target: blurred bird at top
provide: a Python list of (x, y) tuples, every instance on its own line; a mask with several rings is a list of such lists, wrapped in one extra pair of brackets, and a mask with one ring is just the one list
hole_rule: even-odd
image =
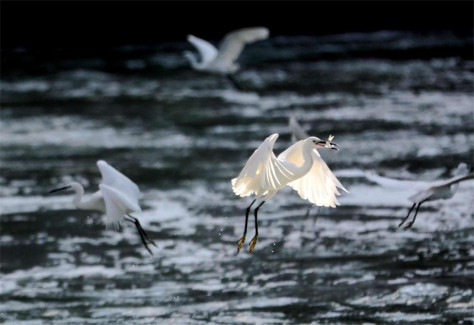
[(244, 90), (236, 81), (232, 75), (239, 70), (239, 66), (236, 62), (245, 45), (261, 40), (269, 38), (269, 30), (264, 27), (254, 27), (241, 29), (228, 33), (221, 42), (218, 49), (210, 43), (193, 35), (188, 35), (187, 39), (198, 51), (201, 57), (200, 63), (196, 56), (190, 51), (185, 52), (185, 56), (189, 61), (193, 69), (200, 71), (223, 75), (225, 75), (238, 90)]
[(316, 137), (309, 137), (294, 144), (276, 157), (272, 150), (279, 135), (273, 134), (265, 139), (261, 145), (257, 148), (248, 160), (237, 178), (232, 179), (232, 188), (235, 194), (241, 197), (254, 195), (254, 199), (247, 209), (243, 236), (238, 241), (238, 252), (242, 248), (246, 237), (248, 220), (250, 209), (257, 199), (264, 197), (262, 202), (254, 209), (255, 235), (249, 246), (249, 252), (253, 251), (258, 239), (258, 229), (257, 216), (259, 208), (281, 189), (288, 185), (298, 192), (301, 198), (305, 199), (316, 205), (336, 208), (339, 203), (335, 195), (340, 195), (338, 188), (348, 192), (331, 171), (319, 154), (317, 149), (325, 148), (338, 150), (338, 145), (332, 142), (333, 136), (329, 136), (328, 140), (324, 141)]
[(104, 221), (107, 227), (113, 226), (118, 229), (124, 220), (129, 222), (134, 223), (139, 233), (143, 244), (150, 254), (152, 253), (147, 244), (157, 245), (150, 239), (138, 220), (138, 219), (130, 215), (130, 213), (142, 211), (138, 202), (140, 194), (138, 186), (126, 176), (104, 161), (100, 159), (97, 164), (102, 176), (102, 181), (97, 192), (93, 193), (88, 199), (83, 199), (84, 193), (84, 189), (81, 184), (74, 182), (66, 186), (50, 191), (51, 193), (63, 190), (71, 189), (76, 192), (72, 202), (78, 210), (93, 210), (105, 213)]
[(373, 172), (369, 172), (365, 173), (366, 178), (371, 181), (385, 187), (394, 189), (410, 191), (416, 191), (416, 193), (408, 198), (413, 203), (407, 215), (401, 222), (398, 227), (401, 227), (406, 221), (415, 207), (416, 206), (415, 214), (411, 222), (406, 225), (404, 229), (408, 229), (412, 227), (416, 219), (420, 207), (424, 202), (439, 200), (445, 200), (453, 197), (459, 187), (459, 183), (474, 178), (474, 173), (469, 173), (468, 165), (464, 163), (460, 163), (453, 177), (447, 180), (429, 181), (421, 181), (401, 180), (380, 176)]

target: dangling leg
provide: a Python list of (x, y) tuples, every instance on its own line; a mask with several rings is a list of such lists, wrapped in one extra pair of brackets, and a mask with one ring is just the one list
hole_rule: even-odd
[(130, 216), (131, 215), (126, 215), (130, 218), (126, 218), (125, 216), (125, 220), (130, 221), (128, 222), (134, 223), (137, 228), (138, 231), (143, 244), (147, 250), (152, 256), (153, 254), (149, 247), (148, 246), (147, 241), (151, 243), (156, 246), (152, 240), (148, 238), (148, 237), (141, 226), (138, 220), (138, 219), (135, 218)]
[(314, 217), (313, 225), (314, 227), (318, 219), (321, 206), (318, 206), (318, 208), (316, 214), (315, 213)]
[(257, 242), (258, 238), (258, 222), (257, 217), (259, 208), (266, 202), (264, 201), (263, 201), (255, 208), (254, 212), (255, 230), (255, 235), (251, 241), (249, 245), (249, 252), (252, 253)]
[(148, 235), (144, 229), (142, 227), (138, 219), (128, 214), (127, 215), (128, 217), (132, 219), (140, 233), (142, 234), (147, 241), (149, 243), (157, 247), (157, 246), (152, 239), (150, 239)]
[(254, 199), (250, 205), (248, 207), (246, 211), (246, 215), (244, 232), (243, 235), (238, 241), (237, 253), (239, 253), (240, 249), (242, 248), (246, 238), (248, 221), (249, 213), (252, 205), (255, 203), (256, 199)]
[(229, 81), (231, 82), (235, 89), (239, 90), (240, 91), (245, 91), (245, 90), (236, 80), (233, 76), (234, 75), (228, 74), (226, 75)]
[(310, 205), (307, 209), (307, 211), (305, 215), (305, 219), (307, 219), (309, 216), (311, 210), (313, 206), (314, 205)]
[(410, 209), (407, 215), (398, 226), (399, 227), (401, 227), (405, 222), (408, 218), (412, 211), (416, 205), (416, 203), (414, 203), (412, 207)]
[(405, 228), (406, 229), (408, 229), (412, 227), (416, 219), (416, 217), (418, 213), (419, 209), (421, 205), (424, 201), (423, 201), (419, 203), (416, 209), (415, 214), (412, 221), (410, 223), (409, 222)]

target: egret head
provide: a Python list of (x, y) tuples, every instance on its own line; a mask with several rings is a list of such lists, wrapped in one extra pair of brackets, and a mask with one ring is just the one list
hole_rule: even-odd
[(339, 150), (339, 146), (336, 143), (332, 142), (333, 136), (329, 136), (327, 141), (319, 139), (321, 138), (315, 137), (309, 137), (313, 143), (318, 149), (321, 148), (327, 148), (335, 150)]

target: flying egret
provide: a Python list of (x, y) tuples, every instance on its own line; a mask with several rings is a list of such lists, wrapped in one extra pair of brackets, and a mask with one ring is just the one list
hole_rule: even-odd
[(406, 221), (415, 207), (416, 206), (415, 214), (411, 222), (406, 225), (404, 229), (408, 229), (412, 227), (416, 219), (420, 207), (424, 202), (439, 200), (445, 200), (453, 197), (457, 190), (460, 182), (474, 178), (474, 174), (469, 172), (467, 165), (464, 163), (460, 163), (455, 173), (455, 176), (449, 179), (428, 182), (424, 181), (419, 181), (401, 180), (380, 176), (374, 173), (366, 173), (365, 175), (367, 179), (382, 186), (395, 189), (402, 189), (416, 191), (416, 193), (408, 198), (413, 203), (407, 215), (400, 223), (398, 227), (401, 227)]
[(74, 182), (66, 186), (50, 191), (50, 193), (68, 189), (72, 189), (75, 193), (73, 200), (73, 204), (77, 209), (86, 210), (93, 210), (105, 213), (104, 223), (107, 227), (114, 226), (117, 230), (124, 220), (129, 222), (134, 223), (139, 233), (143, 244), (149, 253), (153, 255), (147, 243), (157, 246), (149, 237), (141, 225), (138, 219), (129, 214), (142, 211), (138, 201), (140, 195), (140, 191), (137, 185), (127, 177), (111, 166), (103, 160), (99, 160), (97, 164), (102, 176), (102, 181), (99, 186), (100, 190), (92, 194), (90, 198), (83, 200), (84, 193), (84, 189), (81, 184)]
[(198, 51), (201, 57), (200, 63), (197, 58), (192, 52), (186, 51), (185, 55), (194, 70), (218, 74), (225, 75), (238, 90), (244, 90), (231, 75), (239, 69), (239, 65), (235, 63), (243, 49), (245, 45), (268, 38), (269, 34), (269, 30), (264, 27), (255, 27), (236, 30), (227, 34), (222, 41), (218, 49), (208, 42), (193, 35), (188, 35), (187, 39)]
[(316, 149), (327, 148), (338, 150), (338, 145), (332, 142), (333, 136), (324, 141), (316, 137), (309, 137), (294, 144), (276, 157), (272, 150), (279, 135), (275, 133), (264, 140), (247, 161), (239, 176), (231, 181), (234, 193), (241, 197), (254, 195), (254, 199), (246, 210), (245, 226), (243, 236), (239, 239), (237, 249), (239, 253), (245, 241), (250, 208), (259, 198), (264, 196), (263, 201), (254, 209), (255, 235), (249, 246), (249, 253), (253, 251), (258, 239), (258, 233), (257, 214), (262, 205), (277, 193), (277, 191), (288, 185), (298, 192), (301, 198), (319, 206), (334, 207), (339, 204), (335, 195), (340, 195), (337, 187), (347, 192), (323, 160)]

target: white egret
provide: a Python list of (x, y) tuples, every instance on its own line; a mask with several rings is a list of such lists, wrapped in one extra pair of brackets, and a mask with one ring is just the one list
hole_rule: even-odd
[(66, 186), (50, 191), (50, 193), (68, 189), (72, 189), (75, 193), (73, 200), (73, 204), (77, 209), (86, 210), (93, 210), (105, 213), (104, 223), (107, 227), (114, 226), (117, 230), (124, 220), (130, 222), (134, 223), (140, 235), (143, 244), (149, 253), (153, 255), (147, 243), (157, 246), (149, 237), (137, 219), (129, 214), (142, 211), (138, 201), (140, 195), (140, 191), (137, 185), (126, 176), (102, 160), (98, 160), (97, 164), (102, 176), (102, 181), (99, 186), (100, 190), (93, 194), (87, 199), (83, 199), (84, 195), (84, 189), (81, 184), (74, 182)]
[(255, 27), (236, 30), (227, 34), (222, 41), (218, 49), (208, 42), (193, 35), (188, 35), (187, 39), (198, 51), (201, 57), (200, 63), (196, 56), (189, 51), (185, 52), (185, 56), (189, 61), (193, 69), (200, 71), (224, 75), (228, 78), (237, 89), (243, 90), (241, 86), (235, 80), (232, 75), (239, 69), (239, 65), (235, 63), (242, 51), (245, 45), (268, 38), (269, 34), (269, 30), (264, 27)]
[(319, 154), (316, 149), (327, 148), (338, 150), (338, 145), (331, 142), (331, 135), (326, 142), (316, 137), (309, 137), (294, 144), (276, 157), (273, 151), (273, 147), (279, 135), (273, 134), (264, 140), (247, 161), (239, 176), (231, 181), (234, 193), (241, 197), (254, 195), (254, 199), (247, 209), (243, 236), (238, 240), (238, 253), (242, 247), (246, 237), (248, 220), (250, 209), (257, 199), (264, 197), (262, 202), (254, 209), (255, 235), (249, 246), (249, 252), (253, 251), (258, 239), (258, 231), (257, 216), (259, 208), (282, 188), (288, 185), (298, 192), (301, 197), (316, 205), (336, 208), (339, 203), (335, 195), (340, 195), (338, 188), (347, 191), (331, 171)]
[(380, 176), (374, 173), (366, 173), (365, 175), (367, 179), (382, 186), (390, 188), (411, 191), (416, 191), (416, 193), (408, 198), (413, 203), (407, 215), (401, 222), (398, 227), (401, 227), (406, 221), (415, 207), (416, 206), (415, 214), (411, 222), (406, 225), (404, 229), (408, 229), (412, 227), (416, 219), (420, 207), (424, 202), (439, 200), (445, 200), (453, 197), (457, 190), (460, 182), (474, 178), (474, 174), (469, 172), (467, 165), (464, 163), (460, 163), (455, 173), (455, 176), (447, 180), (429, 181), (419, 181), (401, 180)]

